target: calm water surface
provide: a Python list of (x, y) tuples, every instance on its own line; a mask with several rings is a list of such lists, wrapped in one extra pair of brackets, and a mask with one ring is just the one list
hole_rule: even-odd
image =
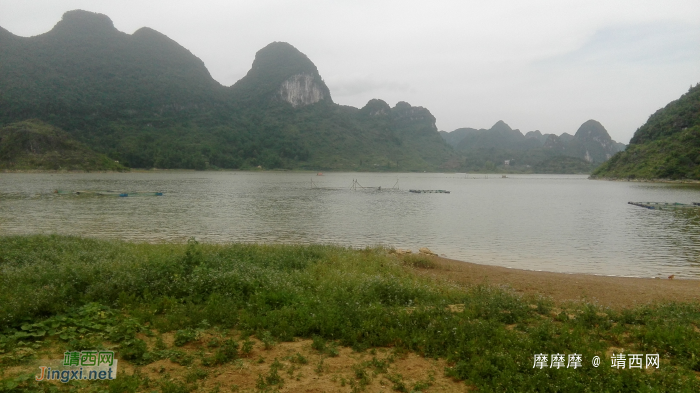
[[(553, 175), (510, 175), (505, 180), (499, 175), (411, 174), (329, 173), (322, 176), (306, 173), (262, 172), (155, 172), (114, 174), (0, 174), (0, 235), (53, 233), (150, 242), (183, 241), (192, 236), (204, 242), (331, 243), (356, 247), (382, 245), (414, 249), (425, 247), (454, 259), (523, 269), (646, 277), (674, 275), (687, 278), (700, 278), (700, 212), (681, 212), (649, 210), (629, 205), (627, 201), (700, 202), (700, 186), (592, 181), (583, 176)], [(90, 197), (52, 194), (53, 189), (71, 190), (163, 191), (163, 197)], [(450, 189), (450, 194), (409, 194), (408, 189)], [(382, 191), (365, 189), (351, 190), (354, 178), (364, 187), (382, 187)], [(398, 182), (398, 190), (389, 190)]]

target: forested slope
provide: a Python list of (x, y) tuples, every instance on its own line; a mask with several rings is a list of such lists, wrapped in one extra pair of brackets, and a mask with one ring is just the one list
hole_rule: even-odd
[(594, 177), (616, 178), (667, 179), (687, 179), (700, 180), (700, 84), (698, 84), (677, 100), (670, 103), (650, 116), (647, 122), (637, 130), (628, 147), (625, 151), (617, 154), (601, 166), (593, 173)]

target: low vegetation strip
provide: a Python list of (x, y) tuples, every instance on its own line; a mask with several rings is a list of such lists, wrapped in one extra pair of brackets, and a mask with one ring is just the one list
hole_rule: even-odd
[[(301, 338), (314, 340), (311, 349), (328, 358), (349, 348), (358, 353), (390, 349), (395, 353), (411, 353), (445, 362), (444, 375), (484, 391), (699, 391), (700, 311), (697, 304), (676, 303), (620, 309), (605, 309), (589, 304), (555, 305), (549, 299), (518, 295), (500, 287), (476, 286), (466, 288), (414, 274), (416, 270), (435, 267), (428, 262), (396, 255), (380, 248), (356, 250), (333, 246), (258, 245), (176, 244), (140, 244), (58, 236), (0, 237), (0, 371), (0, 391), (48, 391), (54, 389), (129, 391), (192, 391), (213, 376), (206, 370), (227, 365), (251, 353), (253, 336), (267, 347)], [(33, 381), (33, 360), (70, 351), (113, 349), (121, 363), (143, 368), (166, 359), (195, 367), (183, 378), (149, 379), (132, 370), (111, 381), (74, 381), (64, 385)], [(249, 388), (258, 391), (292, 391), (282, 370), (292, 365), (275, 361)], [(615, 367), (613, 354), (659, 354), (660, 368), (635, 369)], [(337, 378), (337, 391), (372, 390), (371, 360), (363, 367), (358, 366), (351, 379)], [(534, 367), (537, 354), (581, 354), (582, 364), (578, 368)], [(411, 386), (389, 370), (384, 378), (395, 391), (410, 391)], [(432, 391), (430, 379), (415, 382), (414, 391)], [(216, 336), (216, 341), (206, 350), (203, 335)], [(188, 352), (180, 348), (195, 345), (202, 347), (200, 351)], [(598, 368), (591, 365), (595, 355), (602, 359)], [(157, 337), (172, 335), (171, 344)], [(323, 363), (313, 366), (324, 371)]]

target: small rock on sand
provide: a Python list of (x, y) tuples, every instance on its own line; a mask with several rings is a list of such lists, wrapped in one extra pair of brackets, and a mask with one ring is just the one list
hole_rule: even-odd
[(419, 249), (419, 253), (427, 255), (432, 255), (436, 256), (438, 255), (432, 252), (432, 251), (425, 247)]

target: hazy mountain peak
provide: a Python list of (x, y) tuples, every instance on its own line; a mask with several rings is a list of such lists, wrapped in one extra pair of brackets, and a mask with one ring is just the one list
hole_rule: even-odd
[(360, 110), (367, 115), (372, 116), (382, 116), (389, 115), (391, 110), (390, 106), (384, 101), (380, 99), (372, 99), (367, 102), (367, 104)]
[(595, 140), (599, 142), (607, 142), (611, 141), (611, 137), (607, 131), (600, 122), (591, 119), (585, 122), (580, 126), (575, 135), (576, 138), (584, 140)]
[(392, 110), (392, 111), (396, 117), (400, 118), (404, 118), (412, 120), (428, 120), (434, 123), (435, 119), (432, 115), (429, 110), (423, 107), (419, 106), (415, 107), (404, 101), (399, 101)]
[(490, 130), (495, 131), (512, 131), (511, 127), (503, 121), (501, 120), (500, 120), (494, 124), (491, 128)]
[(322, 100), (332, 101), (329, 90), (320, 76), (316, 67), (307, 56), (291, 45), (285, 42), (273, 42), (257, 52), (250, 71), (232, 87), (237, 92), (242, 96), (255, 97), (264, 100), (274, 98), (287, 102), (296, 107), (312, 104)]
[(218, 82), (214, 81), (202, 60), (168, 36), (148, 27), (142, 27), (132, 34), (129, 41), (133, 48), (138, 48), (141, 54), (139, 60), (142, 62), (155, 62), (160, 72), (166, 72), (181, 76), (187, 75), (188, 77), (197, 78), (199, 82), (216, 86), (220, 86)]
[(391, 117), (396, 124), (413, 127), (414, 126), (421, 125), (419, 129), (423, 132), (427, 130), (429, 134), (433, 134), (440, 139), (435, 123), (436, 121), (435, 117), (431, 114), (429, 110), (420, 106), (412, 106), (408, 103), (404, 101), (399, 101), (391, 111)]
[(132, 37), (142, 40), (161, 40), (176, 44), (179, 46), (176, 42), (164, 34), (157, 31), (151, 28), (147, 27), (142, 27), (135, 31), (132, 35)]
[(51, 32), (60, 33), (68, 33), (91, 34), (107, 33), (118, 32), (112, 21), (107, 15), (81, 10), (72, 10), (63, 14), (62, 20), (57, 23)]
[(565, 142), (571, 141), (574, 137), (574, 136), (568, 133), (565, 132), (558, 136), (562, 141), (567, 141)]
[(301, 73), (309, 73), (313, 75), (318, 75), (318, 70), (311, 60), (304, 54), (290, 44), (285, 42), (272, 42), (257, 52), (254, 61), (252, 65), (251, 72), (260, 72), (269, 71), (286, 72), (288, 76)]
[[(145, 45), (151, 53), (156, 53), (169, 52), (173, 54), (183, 55), (189, 58), (195, 57), (191, 52), (167, 36), (153, 29), (147, 27), (143, 27), (132, 33), (132, 39), (142, 45)], [(203, 67), (203, 62), (197, 58)]]
[(604, 162), (621, 149), (619, 145), (613, 141), (607, 131), (602, 124), (595, 120), (588, 120), (580, 126), (573, 138), (576, 143), (578, 151), (587, 162)]

